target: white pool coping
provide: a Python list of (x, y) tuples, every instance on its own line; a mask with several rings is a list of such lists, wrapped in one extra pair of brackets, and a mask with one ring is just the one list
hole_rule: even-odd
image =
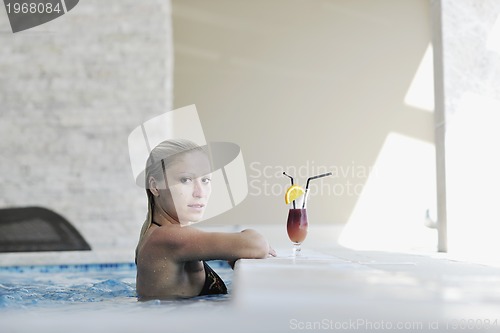
[[(329, 331), (380, 331), (384, 330), (430, 332), (460, 329), (461, 320), (474, 319), (478, 331), (485, 331), (486, 320), (498, 322), (493, 331), (500, 329), (500, 267), (462, 261), (447, 255), (434, 253), (406, 253), (352, 250), (341, 246), (337, 243), (340, 228), (329, 226), (315, 226), (304, 243), (301, 257), (291, 258), (291, 245), (283, 226), (254, 226), (266, 236), (277, 251), (279, 257), (255, 260), (244, 259), (237, 262), (233, 282), (233, 293), (230, 305), (223, 313), (181, 312), (169, 317), (163, 307), (139, 309), (131, 313), (121, 313), (119, 309), (81, 314), (69, 313), (63, 317), (29, 313), (30, 320), (22, 321), (24, 313), (0, 313), (0, 318), (9, 318), (7, 327), (26, 333), (42, 326), (41, 332), (63, 332), (70, 327), (74, 332), (109, 331), (131, 332), (139, 330), (163, 330), (169, 328), (192, 332), (200, 330), (252, 332)], [(1, 254), (2, 265), (8, 264), (89, 263), (130, 262), (133, 258), (133, 249), (116, 249), (78, 253)], [(416, 325), (411, 328), (395, 329), (396, 325)], [(224, 226), (209, 230), (227, 230)], [(16, 315), (21, 322), (11, 322)]]
[[(105, 246), (87, 251), (61, 251), (0, 253), (0, 266), (20, 266), (43, 265), (60, 265), (83, 264), (106, 263), (125, 263), (134, 262), (135, 243), (124, 246)], [(284, 247), (290, 244), (286, 234), (286, 227), (281, 225), (231, 226), (207, 226), (202, 224), (195, 226), (206, 231), (223, 231), (230, 232), (239, 231), (248, 228), (255, 229), (263, 234), (273, 247), (277, 248)], [(310, 229), (309, 236), (305, 244), (314, 242), (329, 243), (335, 243), (341, 227), (337, 226), (323, 226), (319, 225)]]
[[(264, 260), (241, 260), (237, 263), (234, 284), (234, 300), (238, 309), (245, 313), (251, 313), (260, 318), (268, 316), (281, 327), (288, 325), (289, 330), (310, 330), (311, 325), (317, 325), (317, 330), (364, 331), (369, 324), (377, 326), (366, 331), (378, 331), (385, 324), (394, 326), (385, 328), (392, 331), (396, 325), (416, 325), (410, 329), (405, 327), (397, 331), (439, 331), (459, 329), (461, 324), (473, 322), (478, 331), (490, 329), (500, 330), (500, 266), (463, 261), (445, 254), (431, 253), (406, 253), (371, 251), (357, 251), (334, 244), (317, 243), (313, 247), (302, 249), (302, 257), (292, 258), (285, 248), (280, 251), (286, 255)], [(486, 322), (497, 323), (495, 327), (487, 326)]]

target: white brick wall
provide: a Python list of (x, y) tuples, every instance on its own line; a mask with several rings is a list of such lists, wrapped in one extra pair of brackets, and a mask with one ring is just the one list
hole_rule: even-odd
[(0, 207), (43, 206), (61, 213), (79, 229), (94, 249), (121, 247), (133, 250), (145, 212), (145, 192), (134, 184), (129, 163), (127, 137), (131, 130), (147, 119), (171, 109), (172, 103), (172, 41), (170, 1), (150, 0), (133, 1), (129, 0), (86, 0), (79, 3), (72, 11), (60, 18), (36, 28), (15, 34), (11, 32), (4, 8), (0, 8)]

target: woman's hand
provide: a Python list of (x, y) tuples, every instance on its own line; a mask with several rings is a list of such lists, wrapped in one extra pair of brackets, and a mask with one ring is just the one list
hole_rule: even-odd
[[(277, 256), (276, 252), (272, 247), (268, 245), (268, 256), (276, 257)], [(237, 259), (235, 260), (227, 260), (227, 262), (233, 270)]]
[(275, 250), (270, 246), (269, 245), (269, 249), (268, 254), (273, 257), (276, 257), (277, 255)]

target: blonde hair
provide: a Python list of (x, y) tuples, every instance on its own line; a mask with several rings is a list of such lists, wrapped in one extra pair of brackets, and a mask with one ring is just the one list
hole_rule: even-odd
[(154, 196), (150, 189), (149, 180), (151, 177), (157, 180), (163, 180), (166, 187), (166, 179), (165, 170), (180, 157), (185, 153), (193, 151), (200, 151), (205, 152), (200, 146), (191, 141), (184, 139), (173, 139), (171, 140), (166, 140), (157, 145), (151, 152), (146, 162), (145, 173), (145, 185), (148, 202), (148, 210), (146, 219), (141, 229), (138, 245), (136, 249), (136, 254), (146, 232), (151, 225), (153, 220), (154, 208)]

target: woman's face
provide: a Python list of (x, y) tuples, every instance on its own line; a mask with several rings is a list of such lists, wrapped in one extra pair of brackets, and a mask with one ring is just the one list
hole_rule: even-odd
[(173, 217), (183, 225), (195, 222), (199, 222), (202, 218), (211, 192), (211, 182), (210, 165), (209, 160), (203, 152), (196, 151), (181, 154), (165, 169), (167, 184), (167, 188), (160, 191), (160, 205), (169, 215)]

